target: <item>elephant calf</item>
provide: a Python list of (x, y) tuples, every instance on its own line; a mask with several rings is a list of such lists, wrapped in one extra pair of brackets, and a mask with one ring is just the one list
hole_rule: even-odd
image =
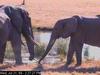
[(57, 21), (53, 29), (49, 43), (46, 50), (44, 54), (39, 61), (39, 64), (44, 57), (45, 57), (52, 47), (56, 40), (57, 39), (61, 37), (64, 38), (66, 38), (70, 36), (71, 37), (70, 39), (69, 48), (67, 56), (67, 61), (66, 65), (67, 65), (71, 64), (72, 60), (73, 54), (76, 53), (76, 58), (77, 62), (76, 66), (77, 66), (81, 65), (82, 59), (82, 52), (83, 44), (85, 43), (91, 45), (100, 47), (100, 19), (99, 17), (93, 18), (88, 18), (76, 16), (73, 16), (73, 17), (65, 19), (64, 19)]

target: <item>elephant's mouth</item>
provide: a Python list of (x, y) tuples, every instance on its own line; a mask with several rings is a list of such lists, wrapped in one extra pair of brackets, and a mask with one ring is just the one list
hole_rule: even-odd
[(70, 33), (64, 33), (62, 36), (62, 38), (68, 38), (70, 35)]

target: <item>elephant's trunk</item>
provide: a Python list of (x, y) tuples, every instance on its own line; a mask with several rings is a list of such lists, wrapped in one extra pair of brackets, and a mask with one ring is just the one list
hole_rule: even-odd
[(33, 60), (34, 58), (34, 45), (40, 46), (39, 45), (35, 40), (34, 42), (34, 39), (30, 34), (27, 36), (24, 35), (25, 37), (28, 48), (30, 55), (29, 60)]
[(40, 59), (38, 63), (40, 64), (41, 60), (43, 60), (50, 50), (54, 44), (56, 40), (55, 38), (51, 38), (47, 47), (45, 52), (41, 58)]
[(34, 40), (30, 35), (29, 37), (30, 39), (35, 45), (40, 46), (40, 44), (38, 42), (34, 41)]

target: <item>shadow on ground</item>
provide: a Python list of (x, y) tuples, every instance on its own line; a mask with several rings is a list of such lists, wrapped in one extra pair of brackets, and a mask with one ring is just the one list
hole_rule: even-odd
[(65, 65), (55, 68), (44, 69), (43, 65), (39, 65), (35, 68), (33, 68), (33, 70), (47, 72), (47, 71), (50, 72), (48, 71), (55, 72), (73, 72), (86, 73), (93, 73), (100, 72), (100, 67), (95, 67), (97, 66), (93, 67), (84, 68), (82, 67), (66, 67)]
[(37, 67), (33, 68), (33, 71), (45, 71), (45, 70), (42, 64), (38, 64)]
[(10, 64), (0, 64), (0, 71), (10, 67), (13, 65)]

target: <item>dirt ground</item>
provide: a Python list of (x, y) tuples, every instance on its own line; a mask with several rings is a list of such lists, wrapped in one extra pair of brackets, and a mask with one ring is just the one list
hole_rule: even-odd
[(16, 66), (8, 65), (10, 66), (6, 65), (0, 65), (0, 68), (2, 68), (6, 71), (41, 71), (41, 75), (100, 75), (100, 61), (86, 61), (85, 63), (84, 61), (80, 67), (74, 67), (74, 64), (72, 64), (72, 65), (68, 67), (65, 65), (64, 64), (66, 63), (54, 64), (47, 64), (37, 65), (36, 63), (25, 65)]
[[(25, 6), (29, 12), (32, 19), (32, 22), (33, 26), (38, 27), (53, 27), (56, 21), (60, 19), (69, 17), (75, 15), (85, 16), (89, 16), (91, 17), (97, 15), (99, 15), (100, 13), (100, 0), (40, 0), (42, 1), (38, 0), (25, 0), (26, 2), (26, 6)], [(0, 4), (9, 4), (18, 5), (22, 3), (22, 0), (0, 0)]]

